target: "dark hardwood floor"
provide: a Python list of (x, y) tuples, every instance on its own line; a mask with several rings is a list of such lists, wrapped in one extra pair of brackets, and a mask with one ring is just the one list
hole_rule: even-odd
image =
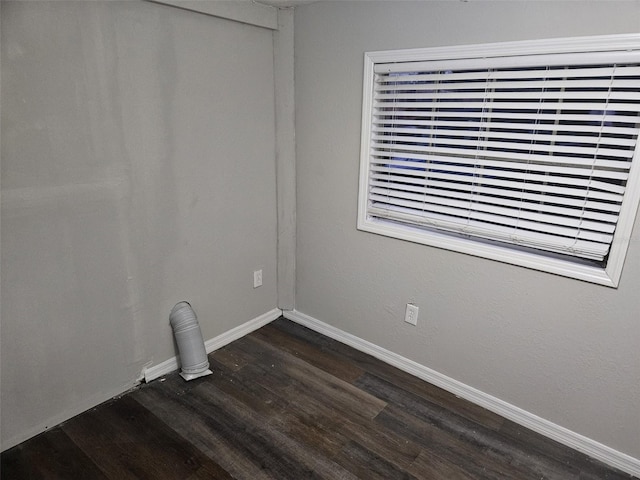
[(1, 479), (236, 479), (380, 479), (487, 480), (491, 479), (614, 480), (632, 478), (429, 384), (344, 345), (281, 318), (267, 326), (209, 355), (214, 374), (186, 383), (175, 372), (84, 413), (1, 454)]

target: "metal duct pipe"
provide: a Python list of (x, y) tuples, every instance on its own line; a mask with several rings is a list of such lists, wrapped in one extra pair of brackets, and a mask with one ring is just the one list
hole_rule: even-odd
[(170, 316), (170, 322), (178, 348), (181, 366), (181, 371), (180, 375), (187, 381), (207, 375), (212, 374), (212, 372), (209, 368), (209, 364), (200, 328), (194, 311), (188, 302), (183, 301), (176, 304), (171, 311)]

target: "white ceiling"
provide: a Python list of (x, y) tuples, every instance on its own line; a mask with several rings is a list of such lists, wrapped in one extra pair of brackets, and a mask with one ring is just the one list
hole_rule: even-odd
[(311, 3), (318, 1), (319, 0), (254, 0), (258, 3), (269, 5), (282, 8), (285, 7), (294, 7), (298, 5), (306, 4)]

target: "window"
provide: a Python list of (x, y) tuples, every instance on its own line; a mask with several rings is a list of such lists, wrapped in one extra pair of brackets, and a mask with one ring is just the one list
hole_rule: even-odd
[(497, 260), (614, 287), (618, 284), (640, 197), (640, 161), (636, 148), (640, 124), (640, 34), (365, 53), (362, 142), (358, 229)]

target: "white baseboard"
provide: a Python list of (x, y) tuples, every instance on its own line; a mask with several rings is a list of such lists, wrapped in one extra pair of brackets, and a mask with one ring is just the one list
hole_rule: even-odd
[[(205, 349), (208, 354), (246, 335), (278, 318), (282, 315), (282, 311), (276, 308), (257, 317), (216, 337), (205, 341)], [(178, 358), (175, 356), (163, 362), (156, 365), (151, 366), (144, 371), (144, 382), (148, 382), (179, 369)]]
[(618, 451), (596, 441), (565, 428), (483, 392), (406, 358), (385, 349), (300, 312), (295, 310), (283, 312), (284, 317), (372, 356), (441, 388), (510, 420), (611, 466), (640, 478), (640, 460)]

